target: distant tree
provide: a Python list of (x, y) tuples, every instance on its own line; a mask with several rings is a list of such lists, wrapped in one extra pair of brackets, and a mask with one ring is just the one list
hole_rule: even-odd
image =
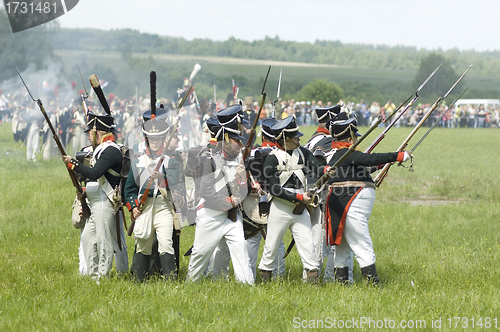
[(315, 79), (300, 90), (297, 95), (300, 100), (320, 100), (324, 103), (330, 101), (333, 103), (339, 102), (338, 101), (343, 98), (343, 90), (336, 84), (327, 80), (323, 79)]
[[(421, 91), (420, 95), (425, 98), (428, 97), (443, 96), (459, 78), (459, 75), (455, 73), (449, 61), (440, 54), (432, 53), (420, 61), (420, 67), (416, 75), (414, 82), (414, 86), (416, 87), (420, 86), (427, 77), (441, 64), (441, 67)], [(462, 90), (463, 81), (455, 88), (454, 92)]]

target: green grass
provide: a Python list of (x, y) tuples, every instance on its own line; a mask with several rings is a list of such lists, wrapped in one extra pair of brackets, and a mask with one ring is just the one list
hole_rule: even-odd
[[(442, 330), (450, 330), (447, 319), (456, 317), (481, 318), (484, 325), (486, 317), (500, 319), (500, 283), (499, 279), (500, 245), (498, 222), (500, 218), (497, 167), (500, 161), (494, 145), (500, 138), (499, 129), (435, 129), (415, 152), (414, 173), (395, 165), (377, 192), (377, 199), (370, 222), (382, 287), (375, 288), (364, 285), (357, 265), (354, 272), (355, 283), (349, 287), (331, 284), (313, 286), (300, 282), (301, 264), (297, 251), (293, 250), (288, 259), (286, 279), (265, 285), (246, 286), (230, 281), (204, 281), (194, 284), (184, 284), (188, 258), (181, 257), (180, 281), (171, 283), (156, 280), (139, 285), (129, 281), (129, 276), (119, 277), (115, 272), (99, 284), (78, 275), (78, 256), (79, 232), (71, 224), (69, 213), (75, 192), (59, 157), (47, 162), (27, 163), (24, 149), (13, 141), (9, 123), (0, 125), (0, 331), (117, 331), (140, 330), (208, 331), (293, 330), (298, 321), (306, 320), (305, 325), (318, 324), (317, 320), (327, 321), (368, 318), (375, 320), (426, 320), (426, 330), (431, 330), (431, 321), (442, 318)], [(393, 128), (374, 152), (394, 151), (409, 133), (410, 128)], [(194, 227), (182, 230), (181, 251), (185, 252), (193, 243)], [(435, 205), (414, 205), (425, 200), (449, 202)], [(361, 147), (366, 147), (382, 129), (378, 129)], [(130, 261), (133, 248), (133, 239), (127, 238)], [(307, 138), (315, 128), (301, 128)], [(424, 127), (410, 144), (410, 148), (424, 132)], [(290, 238), (288, 233), (284, 243), (289, 244)], [(360, 128), (361, 134), (368, 128)]]

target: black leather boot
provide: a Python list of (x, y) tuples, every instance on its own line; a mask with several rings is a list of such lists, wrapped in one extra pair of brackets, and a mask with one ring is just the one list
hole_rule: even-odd
[(340, 268), (334, 268), (334, 271), (335, 281), (345, 284), (347, 284), (349, 283), (349, 279), (348, 272), (349, 274), (348, 267), (342, 267)]
[(167, 280), (169, 279), (173, 280), (177, 280), (178, 273), (176, 265), (175, 258), (173, 254), (166, 254), (166, 253), (160, 255), (160, 259), (162, 270), (162, 275), (166, 276)]
[(364, 278), (365, 278), (374, 285), (376, 285), (380, 283), (380, 280), (377, 274), (375, 264), (374, 264), (361, 268), (361, 272)]
[(150, 267), (150, 257), (149, 255), (145, 255), (141, 253), (135, 253), (134, 257), (135, 267), (135, 280), (138, 282), (142, 282), (148, 274)]
[(261, 280), (262, 283), (266, 283), (271, 281), (272, 273), (272, 271), (262, 270), (260, 270)]

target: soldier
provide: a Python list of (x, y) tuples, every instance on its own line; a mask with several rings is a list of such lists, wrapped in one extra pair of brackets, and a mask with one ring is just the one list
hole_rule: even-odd
[(137, 125), (137, 119), (135, 115), (135, 111), (136, 105), (132, 104), (134, 103), (129, 103), (126, 107), (126, 111), (123, 115), (123, 126), (124, 140), (124, 144), (129, 145), (127, 146), (132, 146), (135, 139), (135, 132)]
[[(383, 153), (369, 154), (354, 150), (338, 168), (333, 177), (326, 203), (326, 222), (327, 244), (336, 246), (334, 255), (335, 279), (343, 283), (348, 283), (348, 266), (351, 249), (352, 250), (361, 269), (361, 274), (375, 285), (380, 281), (375, 268), (375, 256), (368, 228), (368, 222), (375, 199), (375, 185), (370, 175), (372, 169), (366, 166), (376, 166), (391, 162), (402, 162), (409, 159), (409, 154), (405, 152)], [(347, 152), (349, 147), (356, 142), (358, 134), (356, 118), (348, 118), (345, 113), (341, 113), (329, 122), (329, 130), (332, 136), (337, 142), (339, 148), (327, 163), (332, 165)]]
[(86, 122), (85, 115), (83, 112), (79, 112), (75, 102), (72, 108), (72, 113), (73, 118), (71, 121), (74, 126), (72, 150), (75, 154), (79, 150), (86, 145), (86, 135), (84, 131)]
[[(173, 241), (174, 219), (177, 217), (169, 187), (178, 183), (179, 168), (183, 168), (173, 156), (164, 156), (166, 139), (168, 131), (168, 124), (162, 119), (151, 116), (151, 119), (144, 122), (143, 129), (146, 145), (146, 153), (142, 154), (133, 161), (125, 187), (125, 199), (127, 207), (136, 221), (136, 227), (142, 228), (142, 223), (151, 229), (140, 236), (135, 228), (134, 233), (136, 240), (136, 253), (134, 257), (135, 270), (135, 277), (138, 282), (142, 282), (150, 270), (150, 262), (153, 251), (153, 244), (156, 239), (158, 243), (158, 251), (162, 274), (168, 279), (177, 279), (178, 271), (175, 260)], [(147, 188), (150, 178), (154, 180), (144, 203), (144, 207), (141, 211), (139, 201)]]
[(200, 181), (200, 195), (201, 199), (197, 211), (195, 238), (187, 275), (187, 281), (196, 281), (202, 276), (216, 247), (221, 244), (227, 247), (233, 262), (234, 273), (237, 281), (250, 284), (254, 284), (254, 277), (249, 264), (248, 255), (244, 242), (244, 235), (241, 212), (239, 211), (238, 206), (248, 192), (245, 166), (241, 164), (241, 132), (238, 127), (240, 119), (237, 108), (223, 113), (218, 118), (221, 124), (216, 136), (217, 140), (221, 143), (221, 150), (211, 153), (208, 157), (201, 160), (203, 172)]
[(35, 109), (29, 108), (30, 121), (28, 133), (26, 140), (27, 152), (27, 160), (37, 162), (37, 154), (39, 150), (40, 138), (40, 130), (43, 122), (43, 115)]
[(115, 138), (113, 132), (114, 118), (110, 116), (101, 116), (89, 113), (88, 129), (92, 145), (96, 146), (91, 161), (91, 166), (87, 167), (77, 160), (69, 156), (62, 157), (67, 167), (79, 173), (85, 178), (89, 179), (86, 188), (87, 197), (89, 201), (92, 214), (86, 222), (82, 237), (82, 245), (88, 268), (88, 274), (97, 279), (108, 275), (112, 267), (114, 249), (117, 245), (117, 232), (115, 215), (119, 207), (119, 196), (120, 173), (122, 165), (122, 154), (119, 147), (115, 142)]
[(342, 104), (338, 104), (330, 107), (322, 108), (317, 108), (315, 109), (317, 116), (318, 123), (318, 127), (315, 133), (311, 137), (305, 147), (314, 152), (319, 149), (326, 153), (332, 149), (331, 145), (334, 140), (331, 136), (326, 126), (330, 120), (332, 118), (337, 115), (341, 112)]
[[(243, 202), (244, 212), (244, 225), (246, 241), (245, 241), (253, 273), (256, 272), (259, 248), (261, 240), (264, 234), (257, 226), (261, 227), (260, 224), (264, 218), (266, 225), (268, 210), (267, 193), (269, 192), (268, 185), (263, 173), (265, 159), (277, 146), (273, 131), (270, 128), (279, 121), (273, 118), (269, 118), (262, 121), (261, 125), (262, 145), (260, 149), (253, 149), (247, 161), (247, 169), (254, 179), (262, 189), (256, 191), (261, 191), (257, 197), (257, 193), (251, 193)], [(279, 247), (273, 272), (273, 277), (284, 277), (285, 273), (285, 262), (284, 258), (285, 250), (283, 241)], [(262, 209), (257, 209), (251, 204), (261, 206), (261, 204), (266, 204), (267, 210), (264, 215)], [(250, 221), (256, 224), (249, 224)], [(261, 202), (264, 198), (265, 202)], [(256, 210), (256, 214), (253, 210)]]
[[(114, 243), (114, 256), (117, 273), (120, 275), (124, 274), (128, 272), (128, 258), (127, 249), (124, 231), (124, 223), (123, 219), (124, 215), (118, 211), (119, 217), (119, 224), (120, 230), (119, 230), (121, 245), (121, 249), (116, 240)], [(77, 211), (73, 211), (73, 222), (76, 228), (80, 228), (80, 236), (81, 234), (79, 250), (79, 270), (81, 275), (88, 275), (89, 273), (83, 249), (83, 238), (82, 236), (86, 221), (82, 215), (81, 208), (81, 204), (73, 204), (73, 209), (78, 209)], [(76, 154), (76, 158), (78, 161), (86, 166), (90, 166), (91, 159), (93, 154), (94, 146), (90, 145), (82, 148), (81, 151)], [(92, 141), (93, 134), (89, 130), (85, 130), (88, 135), (88, 140)], [(79, 182), (87, 183), (89, 180), (80, 176)], [(76, 197), (75, 203), (79, 200)]]
[(259, 265), (260, 272), (263, 282), (269, 281), (271, 276), (279, 246), (282, 241), (287, 229), (290, 229), (296, 242), (306, 274), (306, 281), (317, 282), (319, 263), (315, 256), (311, 226), (311, 218), (309, 212), (304, 210), (301, 214), (294, 214), (293, 211), (298, 203), (310, 204), (313, 198), (307, 192), (306, 168), (314, 172), (323, 172), (325, 167), (319, 163), (310, 151), (300, 146), (300, 137), (303, 136), (292, 115), (280, 121), (271, 127), (276, 136), (278, 148), (273, 150), (266, 159), (264, 166), (264, 175), (267, 180), (267, 184), (272, 197), (268, 219), (268, 231), (262, 259)]
[[(317, 116), (318, 126), (316, 131), (305, 146), (313, 153), (319, 161), (326, 165), (326, 158), (335, 153), (337, 149), (337, 144), (327, 128), (329, 121), (340, 113), (343, 107), (342, 102), (337, 105), (323, 108), (316, 108), (315, 111)], [(319, 196), (319, 205), (311, 210), (311, 217), (313, 236), (316, 252), (320, 265), (320, 275), (324, 259), (328, 258), (323, 280), (330, 281), (334, 279), (334, 265), (333, 263), (335, 246), (329, 246), (327, 248), (324, 234), (322, 220), (324, 220), (324, 209), (327, 192), (323, 190)], [(348, 264), (349, 270), (349, 278), (352, 282), (352, 264), (353, 260), (351, 251), (351, 257)], [(319, 180), (310, 173), (309, 183), (313, 183)]]

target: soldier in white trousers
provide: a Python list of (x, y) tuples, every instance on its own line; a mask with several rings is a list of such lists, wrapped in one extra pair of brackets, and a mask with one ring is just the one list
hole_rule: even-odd
[(120, 173), (122, 165), (122, 156), (119, 146), (114, 142), (115, 138), (112, 132), (114, 125), (114, 119), (110, 116), (101, 116), (90, 114), (88, 123), (92, 144), (96, 146), (91, 161), (91, 166), (87, 167), (77, 160), (69, 156), (62, 157), (68, 168), (80, 173), (83, 177), (89, 179), (86, 188), (87, 197), (90, 204), (91, 216), (87, 221), (82, 236), (82, 241), (85, 258), (88, 268), (88, 274), (97, 279), (108, 275), (112, 267), (113, 257), (117, 239), (117, 232), (115, 215), (118, 209), (118, 202), (114, 201), (115, 193), (114, 188), (118, 188), (120, 181)]
[[(315, 112), (317, 116), (318, 126), (316, 131), (309, 140), (305, 147), (311, 151), (316, 158), (326, 165), (326, 161), (330, 159), (338, 148), (337, 144), (326, 127), (330, 120), (345, 110), (342, 103), (333, 106), (321, 108), (316, 108)], [(311, 219), (314, 243), (317, 256), (320, 263), (320, 268), (319, 275), (321, 275), (321, 270), (324, 260), (327, 259), (323, 279), (324, 282), (333, 281), (335, 277), (334, 264), (334, 260), (335, 246), (326, 246), (326, 239), (324, 229), (324, 209), (327, 192), (326, 190), (319, 193), (319, 203), (317, 207), (311, 209)], [(349, 263), (347, 265), (349, 269), (349, 279), (352, 283), (353, 256), (351, 251)], [(309, 178), (310, 183), (316, 182), (318, 178)]]
[[(326, 202), (326, 228), (327, 244), (336, 246), (334, 259), (335, 271), (335, 280), (348, 283), (348, 265), (350, 257), (350, 251), (352, 250), (360, 267), (362, 276), (375, 285), (380, 282), (375, 265), (375, 256), (368, 226), (368, 222), (375, 200), (375, 185), (371, 177), (372, 166), (377, 166), (396, 161), (402, 162), (411, 158), (407, 152), (380, 153), (370, 154), (355, 150), (338, 167), (336, 172), (332, 178)], [(332, 166), (347, 152), (349, 147), (356, 142), (358, 134), (356, 118), (347, 118), (346, 113), (341, 113), (329, 122), (329, 130), (339, 146), (337, 151), (327, 163)]]
[(252, 285), (254, 281), (254, 276), (250, 267), (247, 251), (245, 245), (242, 216), (238, 206), (248, 193), (248, 186), (245, 168), (242, 163), (241, 149), (243, 137), (240, 136), (238, 110), (234, 107), (227, 112), (223, 112), (219, 119), (221, 126), (216, 135), (217, 140), (222, 143), (222, 151), (212, 152), (210, 156), (202, 160), (203, 166), (203, 172), (200, 182), (200, 201), (197, 208), (195, 238), (187, 275), (187, 281), (195, 281), (201, 278), (216, 247), (223, 241), (227, 246), (232, 260), (235, 279), (240, 282)]
[(280, 121), (271, 127), (276, 137), (278, 148), (271, 152), (264, 163), (264, 175), (268, 181), (267, 184), (272, 197), (268, 219), (267, 236), (263, 254), (259, 267), (262, 281), (266, 282), (270, 280), (279, 246), (287, 230), (290, 229), (295, 240), (305, 271), (307, 282), (317, 282), (318, 277), (319, 263), (315, 253), (311, 225), (311, 217), (308, 210), (304, 209), (300, 214), (293, 214), (297, 204), (302, 203), (307, 205), (311, 203), (313, 199), (306, 190), (306, 176), (308, 169), (314, 172), (324, 172), (325, 168), (315, 158), (310, 151), (300, 146), (300, 137), (304, 135), (298, 129), (293, 115)]

